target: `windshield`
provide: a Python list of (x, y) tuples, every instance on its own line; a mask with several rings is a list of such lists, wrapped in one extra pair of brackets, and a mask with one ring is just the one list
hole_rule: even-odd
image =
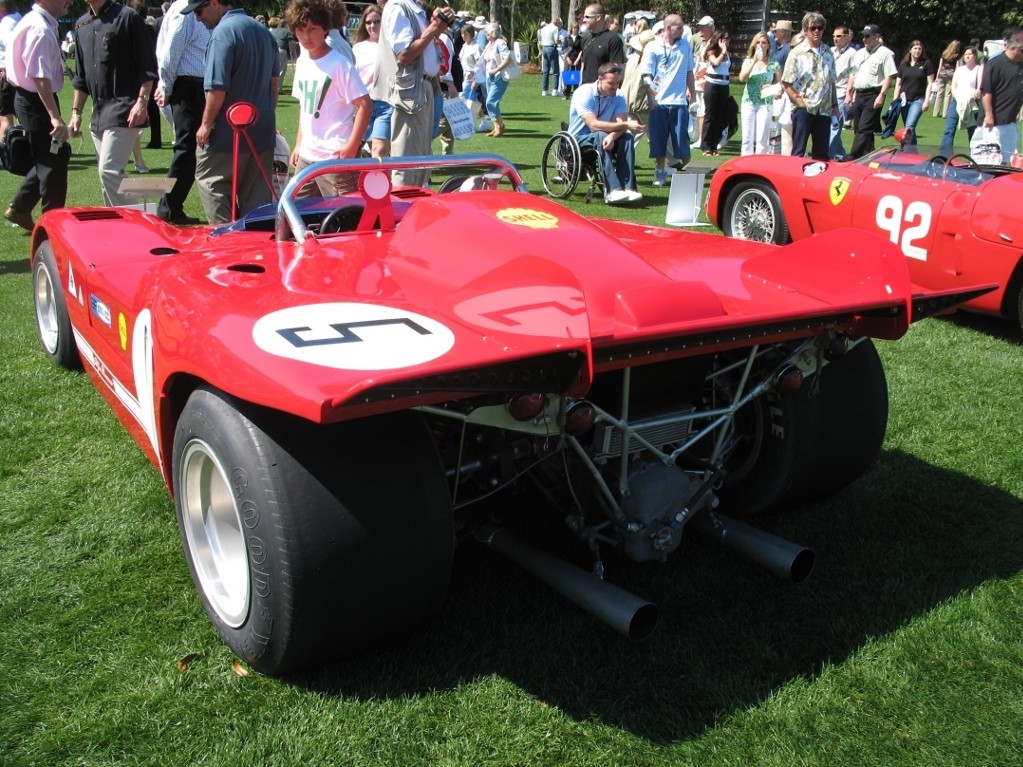
[(978, 165), (968, 154), (941, 152), (937, 147), (924, 145), (887, 146), (854, 161), (882, 173), (887, 171), (900, 176), (914, 175), (975, 186), (983, 183), (998, 176), (1020, 172), (1017, 169), (1003, 165)]

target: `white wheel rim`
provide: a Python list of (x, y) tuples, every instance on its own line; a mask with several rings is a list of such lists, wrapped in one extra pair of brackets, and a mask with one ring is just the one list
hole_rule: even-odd
[(59, 342), (59, 332), (56, 299), (54, 293), (54, 287), (48, 269), (40, 261), (35, 270), (35, 302), (36, 316), (40, 339), (46, 351), (51, 355), (56, 354)]
[(250, 597), (250, 580), (249, 563), (241, 519), (226, 473), (209, 445), (202, 440), (193, 439), (185, 447), (180, 464), (179, 501), (182, 512), (182, 524), (190, 555), (203, 593), (222, 621), (233, 629), (243, 624), (249, 613)]

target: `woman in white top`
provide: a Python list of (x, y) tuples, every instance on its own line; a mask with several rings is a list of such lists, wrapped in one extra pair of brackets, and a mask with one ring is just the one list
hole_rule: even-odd
[(704, 82), (704, 121), (700, 147), (705, 157), (718, 155), (718, 147), (728, 126), (730, 56), (728, 51), (729, 35), (725, 30), (718, 30), (709, 40), (704, 56), (707, 66), (707, 73)]
[(483, 52), (482, 57), (486, 64), (486, 107), (494, 126), (493, 130), (485, 135), (497, 137), (504, 135), (505, 126), (500, 110), (500, 102), (509, 84), (504, 78), (504, 71), (512, 62), (511, 53), (506, 42), (501, 35), (501, 26), (493, 22), (486, 25), (484, 29), (487, 41), (487, 45)]
[(781, 80), (780, 66), (770, 58), (770, 41), (766, 33), (760, 32), (753, 37), (739, 73), (739, 81), (745, 83), (741, 100), (741, 156), (768, 153), (771, 125), (775, 100), (780, 99), (781, 89), (777, 87)]
[(953, 75), (951, 83), (951, 98), (942, 141), (939, 152), (947, 156), (953, 152), (954, 137), (958, 126), (967, 129), (968, 139), (971, 138), (976, 128), (983, 120), (983, 107), (981, 101), (980, 85), (984, 66), (980, 64), (977, 48), (969, 46), (964, 49), (962, 60)]
[(459, 53), (459, 59), (463, 73), (463, 82), (461, 86), (461, 97), (467, 100), (471, 99), (471, 94), (475, 81), (475, 76), (478, 60), (480, 56), (480, 49), (475, 43), (475, 29), (470, 25), (464, 25), (461, 31), (463, 43)]
[[(355, 34), (356, 42), (353, 49), (357, 70), (368, 91), (372, 92), (375, 79), (375, 70), (383, 10), (380, 6), (372, 5), (365, 8)], [(370, 142), (371, 154), (374, 158), (390, 156), (390, 142), (392, 107), (388, 102), (374, 100), (371, 120), (364, 140)]]

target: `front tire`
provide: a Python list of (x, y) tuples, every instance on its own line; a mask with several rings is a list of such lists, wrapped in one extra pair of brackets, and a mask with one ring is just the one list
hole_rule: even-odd
[(818, 374), (821, 378), (816, 393), (813, 378), (807, 379), (796, 393), (782, 396), (770, 395), (749, 415), (756, 435), (749, 438), (757, 450), (742, 477), (727, 477), (720, 494), (723, 508), (736, 515), (750, 516), (821, 500), (843, 488), (865, 472), (880, 450), (886, 431), (888, 411), (888, 392), (882, 363), (871, 341), (863, 340), (844, 357), (830, 363)]
[(51, 244), (47, 239), (37, 247), (33, 260), (33, 286), (35, 311), (38, 335), (45, 354), (56, 364), (67, 369), (79, 369), (81, 364), (73, 334), (66, 301)]
[(791, 238), (779, 196), (771, 185), (763, 181), (755, 180), (740, 182), (727, 194), (722, 217), (722, 228), (725, 235), (741, 239), (782, 245), (790, 242)]
[[(446, 481), (431, 437), (420, 415), (407, 412), (324, 426), (248, 405), (211, 389), (201, 387), (191, 395), (176, 428), (172, 470), (179, 525), (190, 570), (208, 616), (227, 645), (242, 659), (265, 674), (278, 675), (349, 656), (379, 642), (395, 638), (436, 610), (446, 594), (454, 545), (453, 518)], [(390, 467), (402, 471), (399, 478), (388, 475)]]

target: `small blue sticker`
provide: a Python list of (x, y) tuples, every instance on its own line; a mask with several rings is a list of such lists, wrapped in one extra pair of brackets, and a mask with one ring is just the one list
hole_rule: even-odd
[(92, 313), (109, 328), (113, 327), (110, 309), (97, 296), (91, 295), (90, 300)]

